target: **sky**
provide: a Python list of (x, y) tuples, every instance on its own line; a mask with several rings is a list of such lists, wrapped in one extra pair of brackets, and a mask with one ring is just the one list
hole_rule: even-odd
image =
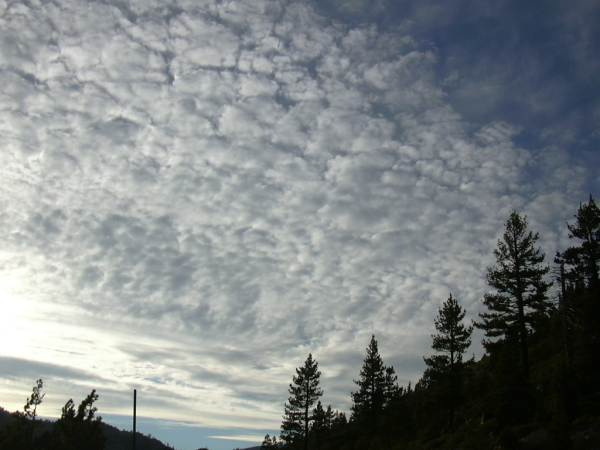
[[(185, 450), (208, 446), (213, 450), (257, 445), (266, 432), (277, 433), (293, 371), (312, 353), (322, 369), (323, 402), (346, 412), (370, 336), (375, 333), (384, 362), (395, 367), (401, 385), (419, 380), (430, 347), (434, 316), (451, 291), (475, 320), (485, 291), (485, 268), (493, 263), (493, 248), (512, 209), (527, 215), (550, 262), (555, 251), (568, 245), (566, 223), (589, 194), (600, 194), (600, 27), (600, 8), (596, 1), (336, 0), (171, 1), (155, 0), (0, 0), (0, 406), (20, 410), (36, 378), (43, 377), (47, 394), (39, 413), (54, 418), (69, 397), (79, 401), (93, 388), (99, 391), (98, 409), (106, 421), (128, 429), (133, 387), (138, 389), (139, 429)], [(481, 355), (480, 336), (476, 336), (469, 354)]]

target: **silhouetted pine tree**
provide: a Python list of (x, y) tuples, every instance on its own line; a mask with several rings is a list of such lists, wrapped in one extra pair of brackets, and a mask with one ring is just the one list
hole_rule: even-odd
[(579, 245), (568, 249), (564, 253), (566, 260), (583, 274), (589, 286), (595, 286), (598, 282), (598, 266), (600, 259), (600, 209), (596, 204), (592, 196), (590, 195), (589, 202), (580, 206), (575, 216), (576, 220), (574, 224), (568, 224), (569, 233), (569, 237), (579, 241)]
[(61, 419), (57, 420), (52, 440), (51, 450), (79, 450), (84, 448), (87, 450), (103, 450), (105, 441), (101, 425), (102, 418), (96, 415), (97, 409), (93, 404), (98, 400), (98, 394), (93, 390), (81, 403), (76, 410), (72, 398), (67, 402), (62, 409)]
[(319, 381), (321, 373), (318, 369), (318, 364), (312, 357), (310, 353), (304, 364), (304, 366), (296, 369), (296, 376), (293, 377), (293, 383), (289, 385), (289, 392), (290, 396), (285, 406), (285, 411), (281, 428), (281, 437), (286, 444), (296, 446), (303, 442), (305, 450), (308, 448), (308, 436), (310, 423), (312, 419), (311, 408), (323, 393), (319, 385)]
[(427, 367), (424, 377), (427, 381), (439, 383), (437, 387), (441, 394), (440, 402), (448, 411), (449, 417), (448, 421), (451, 427), (453, 426), (455, 411), (461, 393), (461, 376), (462, 356), (471, 343), (472, 326), (465, 326), (463, 322), (466, 312), (451, 294), (439, 310), (434, 322), (437, 334), (432, 335), (432, 349), (443, 354), (424, 358)]
[(600, 344), (600, 284), (598, 278), (598, 265), (600, 261), (600, 210), (590, 194), (589, 202), (579, 205), (574, 224), (568, 224), (569, 238), (575, 241), (575, 245), (565, 250), (556, 260), (561, 266), (561, 307), (563, 326), (565, 333), (565, 348), (570, 369), (575, 371), (568, 374), (568, 381), (574, 380), (574, 385), (578, 393), (579, 407), (593, 409), (590, 399), (589, 393), (594, 392), (600, 397), (597, 380), (600, 374), (597, 361)]
[(43, 383), (42, 379), (38, 379), (35, 386), (33, 387), (31, 396), (27, 399), (24, 408), (24, 412), (26, 417), (31, 420), (35, 421), (37, 417), (37, 408), (42, 402), (45, 395), (42, 391), (43, 387)]
[(486, 294), (483, 301), (489, 312), (480, 314), (481, 321), (475, 324), (485, 332), (484, 346), (489, 350), (493, 347), (495, 338), (516, 339), (519, 345), (522, 375), (526, 382), (529, 380), (529, 360), (528, 335), (536, 320), (546, 316), (551, 304), (546, 295), (550, 284), (543, 279), (550, 269), (543, 265), (544, 255), (535, 245), (539, 238), (539, 234), (529, 231), (526, 217), (513, 212), (507, 221), (502, 239), (498, 240), (497, 248), (494, 252), (497, 264), (487, 269), (487, 283), (497, 291), (491, 294)]
[(27, 398), (24, 407), (24, 412), (16, 412), (12, 414), (12, 421), (2, 430), (0, 430), (0, 449), (23, 450), (33, 450), (39, 448), (40, 433), (38, 429), (37, 412), (37, 408), (42, 402), (45, 396), (42, 391), (43, 387), (43, 383), (42, 379), (38, 379), (32, 389), (32, 394)]
[(261, 445), (261, 450), (271, 449), (275, 449), (280, 448), (280, 445), (275, 436), (270, 437), (270, 435), (266, 434), (264, 439)]
[(328, 427), (326, 413), (325, 409), (323, 409), (322, 404), (319, 400), (316, 407), (313, 411), (313, 422), (312, 429), (316, 431), (322, 431), (327, 429)]
[(334, 413), (330, 405), (329, 404), (325, 412), (325, 424), (326, 429), (330, 430), (331, 429), (334, 417)]
[(362, 366), (359, 380), (353, 381), (358, 385), (359, 390), (351, 394), (353, 402), (351, 420), (357, 420), (366, 417), (374, 418), (383, 410), (386, 405), (397, 393), (396, 377), (393, 367), (386, 367), (378, 351), (378, 345), (374, 335), (372, 337), (370, 343), (366, 350), (367, 353)]
[(561, 345), (566, 366), (570, 368), (572, 361), (572, 356), (573, 352), (572, 347), (573, 324), (576, 320), (575, 315), (575, 309), (572, 300), (574, 287), (578, 282), (574, 281), (570, 272), (566, 267), (567, 261), (562, 253), (557, 252), (554, 261), (557, 266), (555, 273), (555, 278), (561, 287), (558, 295), (559, 305), (558, 311), (561, 331)]
[(338, 428), (343, 427), (348, 424), (348, 421), (344, 412), (341, 412), (336, 410), (333, 414), (331, 421), (331, 428)]
[(434, 363), (431, 358), (424, 358), (427, 366), (439, 368), (444, 372), (454, 372), (455, 367), (462, 362), (462, 356), (471, 343), (472, 326), (465, 326), (462, 322), (466, 313), (451, 293), (449, 297), (438, 311), (438, 314), (434, 321), (437, 334), (432, 335), (433, 342), (432, 347), (435, 351), (445, 354)]
[(389, 405), (392, 401), (397, 400), (400, 396), (401, 390), (397, 383), (397, 376), (392, 365), (385, 368), (384, 389), (384, 406)]
[(313, 411), (313, 424), (311, 428), (311, 440), (313, 443), (311, 448), (320, 449), (323, 440), (331, 429), (331, 423), (333, 416), (333, 412), (329, 404), (326, 411), (319, 400), (316, 407)]

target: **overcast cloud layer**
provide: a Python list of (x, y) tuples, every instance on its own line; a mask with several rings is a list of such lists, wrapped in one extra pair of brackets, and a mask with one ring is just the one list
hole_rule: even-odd
[[(524, 212), (541, 235), (548, 255), (566, 244), (565, 224), (591, 186), (598, 186), (598, 172), (590, 162), (594, 141), (586, 140), (588, 158), (580, 161), (572, 148), (582, 132), (600, 135), (591, 125), (575, 128), (569, 140), (532, 139), (526, 123), (512, 122), (501, 97), (519, 92), (485, 90), (485, 76), (457, 73), (460, 58), (448, 61), (443, 50), (410, 21), (394, 27), (336, 17), (308, 2), (265, 1), (59, 1), (0, 2), (0, 302), (0, 405), (19, 408), (34, 378), (45, 376), (49, 394), (45, 415), (55, 415), (66, 399), (98, 387), (103, 414), (128, 413), (131, 387), (140, 388), (146, 415), (218, 428), (277, 431), (293, 370), (311, 351), (321, 365), (326, 402), (345, 410), (371, 333), (376, 333), (385, 362), (396, 367), (401, 383), (418, 380), (429, 346), (435, 312), (451, 290), (475, 318), (485, 289), (484, 274), (503, 223), (512, 208)], [(358, 15), (365, 6), (358, 1), (337, 4), (338, 11)], [(482, 80), (482, 86), (464, 84), (469, 78)], [(600, 107), (586, 106), (598, 118)]]

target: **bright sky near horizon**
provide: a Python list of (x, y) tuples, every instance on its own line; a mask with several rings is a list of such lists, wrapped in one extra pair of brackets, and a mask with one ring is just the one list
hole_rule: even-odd
[(166, 1), (160, 0), (0, 0), (0, 407), (20, 410), (36, 378), (45, 379), (47, 396), (40, 413), (56, 417), (67, 398), (82, 399), (92, 388), (100, 391), (99, 413), (127, 427), (132, 388), (137, 387), (147, 431), (183, 450), (207, 445), (216, 450), (251, 444), (278, 430), (293, 371), (311, 351), (320, 364), (325, 403), (346, 411), (370, 334), (376, 333), (385, 363), (394, 365), (402, 384), (419, 379), (438, 307), (452, 291), (475, 319), (486, 287), (484, 273), (508, 213), (514, 208), (527, 214), (549, 258), (568, 243), (566, 228), (580, 201), (600, 192), (599, 5), (591, 0), (536, 2), (341, 0)]

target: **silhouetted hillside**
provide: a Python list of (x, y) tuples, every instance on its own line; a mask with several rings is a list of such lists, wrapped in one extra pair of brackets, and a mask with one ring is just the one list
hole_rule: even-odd
[[(103, 424), (103, 430), (106, 441), (106, 445), (105, 450), (130, 450), (131, 448), (132, 432), (128, 431), (120, 430), (108, 424)], [(171, 450), (173, 447), (166, 445), (159, 440), (153, 437), (144, 435), (137, 432), (136, 446), (138, 450)]]
[[(113, 426), (103, 423), (101, 425), (102, 431), (106, 440), (105, 450), (131, 450), (132, 432), (130, 431), (120, 430)], [(136, 442), (137, 450), (172, 450), (173, 448), (163, 443), (159, 440), (153, 437), (144, 435), (138, 432)], [(10, 423), (13, 419), (11, 413), (0, 407), (0, 431)], [(53, 421), (45, 420), (40, 420), (38, 426), (38, 432), (41, 434), (51, 429), (54, 423)]]

